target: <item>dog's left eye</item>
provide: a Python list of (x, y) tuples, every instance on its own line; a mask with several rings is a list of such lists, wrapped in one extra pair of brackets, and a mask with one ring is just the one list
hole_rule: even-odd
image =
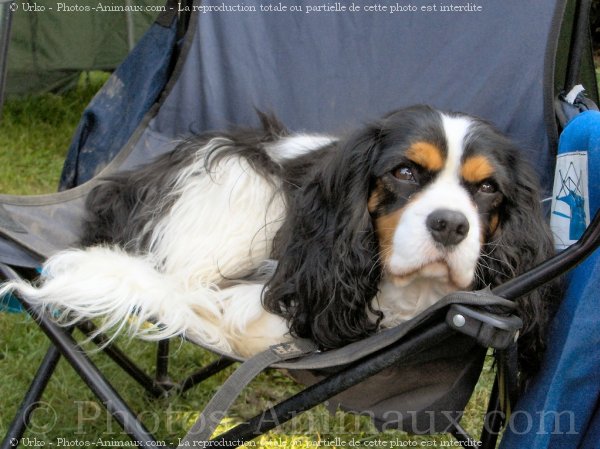
[(478, 187), (478, 191), (484, 193), (496, 193), (498, 189), (497, 185), (492, 181), (490, 180), (486, 180), (482, 182), (481, 182)]
[(412, 168), (406, 165), (402, 165), (398, 167), (392, 172), (392, 173), (395, 178), (401, 180), (405, 181), (416, 182), (416, 179), (414, 175), (413, 170)]

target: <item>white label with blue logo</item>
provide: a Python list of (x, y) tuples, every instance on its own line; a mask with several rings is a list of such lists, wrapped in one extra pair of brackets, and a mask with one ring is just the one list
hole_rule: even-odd
[(582, 235), (590, 221), (588, 182), (588, 157), (586, 151), (570, 152), (558, 155), (556, 165), (552, 200), (551, 227), (554, 234), (556, 249), (564, 249), (577, 241)]

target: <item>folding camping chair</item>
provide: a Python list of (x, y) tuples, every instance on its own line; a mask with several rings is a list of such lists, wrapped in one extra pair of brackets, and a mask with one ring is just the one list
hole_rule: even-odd
[[(392, 12), (246, 13), (196, 11), (180, 44), (176, 38), (176, 17), (167, 10), (86, 110), (69, 152), (58, 194), (29, 198), (0, 196), (0, 257), (4, 277), (26, 276), (48, 255), (77, 242), (84, 198), (100, 174), (130, 168), (172, 148), (176, 139), (194, 132), (254, 122), (254, 108), (273, 111), (294, 130), (329, 131), (353, 125), (396, 108), (416, 103), (428, 103), (443, 109), (460, 110), (487, 118), (521, 144), (538, 170), (543, 185), (549, 193), (558, 130), (554, 119), (555, 71), (560, 85), (573, 77), (557, 54), (579, 36), (573, 18), (586, 8), (561, 0), (524, 4), (516, 0), (485, 4), (482, 11), (457, 13)], [(273, 408), (274, 419), (265, 421), (259, 416), (217, 437), (221, 445), (245, 441), (326, 400), (350, 410), (370, 410), (377, 426), (429, 433), (450, 432), (464, 445), (477, 444), (456, 421), (442, 411), (462, 411), (479, 376), (487, 346), (507, 355), (519, 326), (518, 317), (481, 310), (484, 305), (510, 310), (510, 301), (555, 277), (580, 262), (598, 245), (599, 220), (597, 216), (580, 242), (534, 270), (488, 292), (454, 294), (445, 298), (430, 310), (403, 325), (338, 350), (300, 356), (312, 346), (285, 347), (244, 364), (204, 412), (224, 411), (233, 399), (226, 391), (239, 390), (261, 367), (272, 366), (291, 370), (311, 385)], [(65, 357), (124, 429), (141, 446), (154, 446), (154, 438), (75, 342), (68, 329), (59, 328), (47, 317), (23, 304), (53, 343), (1, 447), (21, 439), (33, 405), (40, 397), (60, 355)], [(107, 346), (107, 354), (156, 396), (169, 386), (166, 375), (168, 342), (159, 345), (157, 382), (142, 372), (118, 348)], [(494, 447), (501, 423), (500, 405), (505, 405), (509, 357), (501, 356), (498, 364), (504, 374), (498, 377), (490, 402), (490, 422), (482, 434), (483, 447)], [(222, 369), (234, 359), (231, 355), (181, 382), (184, 389)], [(188, 439), (208, 439), (211, 426), (198, 433), (194, 427)], [(399, 380), (386, 385), (386, 398), (376, 395), (382, 378)], [(574, 58), (569, 65), (591, 67), (589, 58)], [(586, 84), (593, 99), (598, 98), (594, 81)], [(193, 6), (219, 6), (223, 3), (206, 1)], [(377, 402), (357, 400), (357, 391)], [(81, 327), (84, 333), (94, 332), (89, 323)], [(386, 411), (396, 411), (394, 420), (386, 419)], [(572, 51), (572, 55), (590, 56), (585, 52)], [(581, 41), (573, 48), (589, 48)], [(406, 385), (401, 379), (419, 379)]]

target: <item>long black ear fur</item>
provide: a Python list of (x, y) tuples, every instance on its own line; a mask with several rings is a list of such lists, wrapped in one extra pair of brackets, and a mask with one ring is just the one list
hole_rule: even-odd
[(376, 330), (381, 313), (372, 309), (371, 302), (377, 292), (381, 273), (378, 256), (378, 245), (367, 208), (371, 168), (379, 150), (378, 129), (371, 128), (336, 146), (330, 159), (323, 166), (315, 168), (307, 183), (289, 193), (288, 215), (275, 240), (274, 256), (279, 262), (276, 272), (266, 287), (263, 304), (267, 309), (288, 319), (292, 334), (300, 337), (311, 338), (324, 348), (334, 348), (362, 338)]
[[(495, 286), (527, 271), (543, 262), (555, 253), (551, 231), (542, 213), (536, 175), (528, 164), (524, 163), (515, 150), (505, 162), (507, 167), (511, 167), (510, 174), (512, 178), (501, 207), (500, 218), (500, 225), (488, 244), (484, 245), (479, 277), (484, 284)], [(519, 361), (520, 369), (526, 378), (538, 370), (545, 347), (545, 336), (547, 326), (556, 307), (560, 292), (559, 281), (546, 285), (517, 300), (518, 312), (524, 323), (518, 342)]]

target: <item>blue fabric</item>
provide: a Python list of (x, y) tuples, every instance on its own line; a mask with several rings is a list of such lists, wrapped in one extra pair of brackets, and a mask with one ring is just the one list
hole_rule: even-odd
[[(546, 357), (534, 382), (518, 403), (515, 411), (509, 422), (500, 449), (526, 448), (531, 449), (549, 448), (554, 449), (590, 449), (600, 447), (600, 249), (596, 251), (570, 274), (566, 293), (551, 327)], [(563, 131), (559, 145), (559, 154), (576, 151), (588, 151), (590, 210), (592, 218), (600, 206), (600, 112), (588, 111), (574, 118)]]
[(592, 209), (600, 207), (600, 112), (596, 111), (586, 111), (576, 117), (570, 122), (561, 135), (559, 147), (559, 154), (574, 151), (588, 150), (588, 156), (589, 178), (588, 180), (590, 199), (590, 209), (592, 217), (594, 213)]
[(147, 112), (161, 93), (168, 79), (171, 61), (176, 39), (176, 23), (174, 20), (170, 28), (154, 23), (126, 59), (117, 69), (84, 111), (68, 152), (60, 181), (59, 189), (64, 190), (80, 184), (90, 179), (102, 169), (124, 146)]
[(7, 294), (0, 297), (0, 311), (4, 312), (19, 313), (24, 311), (23, 307), (16, 297), (11, 294)]
[[(520, 0), (486, 1), (482, 11), (475, 13), (428, 13), (423, 11), (391, 13), (392, 2), (385, 13), (368, 12), (363, 8), (373, 3), (369, 0), (355, 0), (358, 11), (341, 13), (260, 13), (261, 0), (244, 0), (244, 6), (258, 9), (255, 13), (212, 12), (198, 15), (193, 42), (181, 75), (163, 104), (142, 144), (146, 147), (164, 148), (162, 140), (155, 143), (157, 135), (178, 138), (192, 133), (224, 128), (233, 124), (247, 126), (257, 122), (255, 108), (274, 112), (291, 130), (329, 133), (350, 130), (366, 121), (371, 121), (394, 109), (418, 103), (427, 103), (439, 108), (467, 112), (486, 118), (520, 144), (527, 158), (534, 162), (546, 191), (552, 177), (554, 141), (549, 146), (549, 134), (554, 135), (555, 124), (552, 112), (553, 85), (548, 74), (553, 71), (554, 55), (549, 49), (554, 47), (562, 2), (524, 2)], [(289, 0), (283, 3), (289, 8), (306, 9), (306, 0)], [(223, 0), (202, 0), (199, 6), (220, 8)]]

